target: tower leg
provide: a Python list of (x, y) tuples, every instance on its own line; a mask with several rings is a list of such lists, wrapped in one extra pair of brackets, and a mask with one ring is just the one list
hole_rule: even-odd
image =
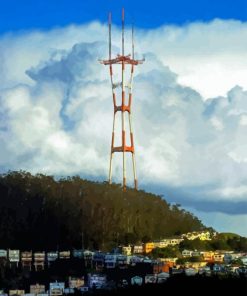
[(112, 170), (113, 154), (114, 154), (113, 151), (114, 143), (115, 127), (115, 113), (114, 111), (113, 124), (112, 139), (111, 147), (110, 160), (109, 175), (109, 184), (113, 183), (112, 182)]
[[(134, 185), (135, 189), (138, 189), (137, 176), (136, 169), (135, 152), (134, 150), (132, 153), (132, 163), (133, 169), (134, 181)], [(130, 133), (131, 145), (134, 149), (133, 131), (132, 128), (132, 116), (130, 112), (129, 115), (129, 123)]]

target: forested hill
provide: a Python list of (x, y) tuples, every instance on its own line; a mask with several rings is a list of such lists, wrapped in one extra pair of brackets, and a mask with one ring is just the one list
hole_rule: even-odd
[(34, 175), (21, 171), (0, 175), (0, 248), (19, 248), (23, 250), (46, 250), (60, 248), (79, 248), (83, 245), (85, 247), (107, 249), (120, 244), (132, 243), (156, 239), (177, 234), (204, 229), (204, 225), (192, 214), (182, 209), (177, 205), (172, 206), (159, 196), (150, 193), (128, 189), (127, 192), (123, 192), (120, 185), (94, 182), (84, 180), (79, 177), (69, 177), (57, 180), (50, 176), (38, 174)]

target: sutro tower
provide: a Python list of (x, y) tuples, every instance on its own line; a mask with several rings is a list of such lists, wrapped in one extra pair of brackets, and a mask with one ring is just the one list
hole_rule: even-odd
[[(124, 35), (124, 9), (122, 9), (122, 53), (112, 58), (111, 37), (111, 13), (109, 13), (108, 25), (109, 27), (109, 59), (100, 61), (103, 65), (109, 65), (111, 83), (114, 109), (112, 138), (110, 158), (109, 179), (110, 185), (112, 181), (112, 168), (113, 154), (116, 152), (121, 152), (123, 156), (123, 190), (126, 190), (126, 153), (129, 152), (132, 154), (132, 161), (134, 180), (134, 186), (137, 190), (137, 180), (135, 158), (134, 139), (132, 127), (132, 118), (131, 105), (133, 97), (132, 96), (132, 87), (134, 70), (134, 66), (143, 63), (144, 60), (135, 60), (134, 55), (134, 30), (132, 25), (132, 54), (125, 55), (124, 48), (125, 50)], [(115, 132), (115, 122), (116, 114), (119, 110), (121, 113), (121, 121), (122, 127), (121, 146), (114, 146)], [(121, 83), (114, 83), (113, 78), (113, 65), (121, 65)], [(125, 114), (126, 111), (128, 114), (129, 124), (130, 142), (130, 146), (126, 145), (125, 115)], [(126, 85), (125, 79), (125, 75), (126, 69), (125, 65), (130, 65), (130, 80)], [(121, 87), (121, 105), (117, 106), (116, 88)]]

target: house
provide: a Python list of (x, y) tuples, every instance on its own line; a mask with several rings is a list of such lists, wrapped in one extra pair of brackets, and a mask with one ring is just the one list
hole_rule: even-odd
[(52, 296), (62, 296), (64, 292), (65, 287), (65, 283), (63, 282), (56, 282), (58, 281), (51, 283), (49, 285), (49, 295)]
[(83, 252), (83, 256), (85, 264), (86, 267), (90, 267), (88, 266), (92, 267), (92, 263), (94, 252), (88, 251), (90, 250), (86, 250)]
[(127, 255), (125, 256), (130, 256), (132, 252), (132, 248), (129, 244), (129, 246), (123, 246), (122, 249), (122, 254)]
[(242, 261), (243, 265), (247, 265), (247, 255), (240, 257), (239, 259)]
[(206, 266), (207, 262), (203, 261), (199, 262), (186, 262), (185, 265), (186, 268), (193, 268), (197, 270), (198, 270), (203, 267)]
[(166, 240), (162, 240), (160, 241), (155, 241), (154, 243), (154, 247), (157, 248), (164, 248), (168, 246), (168, 241)]
[(196, 269), (192, 268), (185, 268), (185, 275), (188, 276), (195, 276), (198, 272)]
[(138, 262), (139, 263), (143, 261), (143, 257), (139, 256), (132, 256), (130, 259), (129, 265), (130, 264), (131, 266), (135, 266)]
[(81, 249), (79, 250), (74, 250), (72, 251), (72, 255), (74, 258), (81, 259), (83, 258), (83, 250)]
[(117, 264), (120, 269), (126, 269), (127, 267), (127, 256), (123, 255), (117, 255)]
[(48, 266), (50, 266), (51, 262), (53, 262), (58, 259), (58, 252), (54, 251), (52, 252), (48, 252), (47, 255)]
[(147, 274), (145, 277), (145, 284), (147, 284), (156, 283), (157, 281), (157, 275), (155, 274)]
[(143, 281), (142, 277), (138, 276), (135, 276), (131, 278), (131, 285), (137, 285), (141, 286), (143, 282)]
[(144, 244), (144, 253), (147, 253), (145, 254), (152, 252), (152, 251), (155, 247), (153, 242), (148, 242)]
[(41, 294), (45, 294), (45, 285), (41, 285), (37, 283), (34, 285), (30, 285), (30, 294), (35, 294), (33, 295)]
[(163, 272), (165, 272), (169, 273), (169, 268), (173, 266), (173, 264), (165, 263), (167, 262), (155, 262), (153, 265), (153, 273), (156, 274)]
[(214, 252), (212, 251), (205, 251), (201, 252), (201, 254), (203, 258), (203, 260), (209, 262), (213, 262), (214, 260)]
[(84, 277), (69, 277), (69, 288), (74, 289), (74, 288), (79, 289), (79, 288), (84, 286), (85, 282)]
[(169, 257), (171, 258), (160, 258), (158, 259), (162, 262), (166, 262), (166, 263), (175, 265), (176, 262), (178, 258), (177, 257), (173, 258)]
[(34, 262), (35, 270), (37, 271), (39, 269), (43, 270), (45, 266), (45, 252), (35, 252), (34, 255)]
[(181, 237), (185, 239), (192, 240), (197, 239), (197, 238), (201, 240), (211, 240), (211, 235), (209, 231), (202, 231), (198, 232), (194, 231), (196, 232), (189, 232), (185, 234), (182, 234)]
[(32, 251), (24, 251), (26, 252), (22, 252), (21, 255), (21, 260), (22, 266), (23, 268), (27, 267), (30, 271), (31, 270), (32, 262)]
[(5, 250), (1, 249), (0, 252), (0, 259), (7, 259), (7, 250)]
[(191, 257), (193, 252), (192, 250), (186, 250), (186, 249), (182, 251), (182, 256), (185, 257)]
[(101, 288), (105, 285), (107, 280), (106, 279), (106, 275), (102, 274), (93, 274), (89, 273), (88, 276), (88, 286), (91, 288), (95, 287), (97, 290), (97, 288)]
[(19, 265), (20, 257), (20, 251), (18, 250), (8, 250), (8, 257), (10, 264), (16, 264), (17, 266)]
[(170, 276), (171, 275), (167, 272), (163, 272), (158, 274), (157, 275), (157, 283), (164, 283)]
[(20, 290), (16, 289), (17, 290), (9, 290), (9, 296), (15, 295), (22, 296), (26, 293), (25, 292), (24, 290)]
[(225, 254), (221, 253), (215, 253), (213, 256), (214, 263), (215, 262), (223, 262), (224, 260), (224, 258)]
[(63, 260), (64, 259), (70, 259), (70, 251), (60, 251), (59, 254), (59, 259)]
[(116, 267), (117, 263), (117, 255), (113, 254), (106, 254), (105, 257), (105, 266), (107, 269), (111, 269)]
[(166, 238), (159, 241), (154, 242), (154, 246), (157, 248), (164, 248), (168, 246), (172, 246), (180, 244), (184, 239), (179, 237), (173, 237), (169, 238)]
[(193, 257), (200, 257), (201, 256), (201, 252), (197, 251), (193, 251), (191, 255)]
[(96, 270), (102, 270), (104, 266), (105, 258), (105, 254), (101, 252), (95, 252), (93, 255), (93, 259), (92, 259), (94, 267), (95, 265)]
[(133, 253), (136, 254), (142, 254), (143, 252), (143, 245), (134, 245), (133, 248)]

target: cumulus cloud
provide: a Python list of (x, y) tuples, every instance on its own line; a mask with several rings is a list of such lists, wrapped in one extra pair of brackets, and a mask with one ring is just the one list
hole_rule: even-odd
[[(247, 212), (246, 196), (247, 172), (247, 90), (247, 61), (246, 56), (247, 24), (234, 21), (223, 21), (217, 20), (207, 24), (197, 23), (181, 27), (165, 27), (149, 31), (137, 30), (137, 51), (146, 55), (146, 62), (137, 69), (134, 85), (134, 124), (137, 158), (138, 174), (141, 186), (156, 187), (169, 199), (178, 201), (201, 210), (214, 210), (234, 214)], [(0, 70), (4, 73), (0, 91), (0, 165), (3, 169), (24, 169), (29, 171), (60, 175), (80, 174), (86, 176), (106, 178), (108, 166), (113, 112), (109, 79), (109, 70), (98, 63), (98, 59), (107, 56), (106, 26), (96, 22), (82, 26), (74, 26), (43, 32), (30, 32), (7, 35), (0, 38)], [(115, 181), (121, 181), (121, 163), (116, 160), (114, 166)], [(114, 53), (119, 52), (118, 39), (114, 38), (113, 45)], [(118, 33), (118, 28), (114, 28), (114, 37)]]

